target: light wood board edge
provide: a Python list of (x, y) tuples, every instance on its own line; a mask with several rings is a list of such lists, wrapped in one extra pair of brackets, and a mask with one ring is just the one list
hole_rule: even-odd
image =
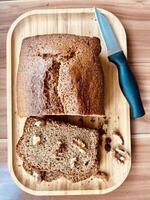
[[(40, 14), (59, 13), (61, 10), (61, 14), (63, 11), (63, 13), (68, 12), (68, 9), (44, 9), (40, 10), (35, 10), (29, 11), (23, 14), (14, 21), (9, 30), (7, 36), (7, 48), (6, 46), (7, 52), (6, 58), (7, 62), (7, 125), (8, 145), (8, 165), (9, 171), (13, 179), (17, 186), (21, 188), (24, 191), (33, 195), (78, 195), (101, 194), (105, 194), (111, 192), (117, 188), (124, 182), (128, 175), (131, 167), (131, 160), (128, 166), (128, 172), (124, 178), (117, 184), (112, 187), (102, 190), (82, 190), (57, 191), (37, 191), (30, 189), (26, 187), (20, 182), (18, 180), (14, 172), (12, 164), (12, 129), (13, 131), (12, 122), (12, 92), (11, 90), (12, 86), (11, 81), (12, 77), (11, 60), (10, 58), (12, 57), (11, 50), (11, 40), (13, 32), (18, 23), (22, 21), (25, 18), (32, 15), (36, 14)], [(122, 30), (122, 35), (123, 33), (126, 40), (126, 34), (123, 26), (120, 21), (115, 15), (108, 11), (104, 9), (100, 9), (102, 13), (103, 13), (107, 16), (110, 16), (117, 20)], [(93, 12), (93, 8), (76, 8), (74, 9), (69, 9), (69, 13)], [(125, 52), (125, 55), (127, 55), (127, 47)]]

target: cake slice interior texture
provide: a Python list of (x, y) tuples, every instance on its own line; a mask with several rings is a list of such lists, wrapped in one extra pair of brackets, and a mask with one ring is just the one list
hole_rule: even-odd
[(40, 174), (43, 180), (47, 181), (51, 181), (57, 179), (62, 176), (73, 182), (77, 182), (88, 178), (93, 175), (97, 173), (100, 158), (98, 149), (99, 133), (97, 130), (93, 129), (83, 128), (70, 124), (52, 120), (48, 118), (44, 119), (35, 117), (29, 117), (25, 123), (24, 132), (22, 136), (19, 140), (16, 149), (19, 156), (23, 161), (23, 166), (27, 172), (33, 175), (33, 172)]

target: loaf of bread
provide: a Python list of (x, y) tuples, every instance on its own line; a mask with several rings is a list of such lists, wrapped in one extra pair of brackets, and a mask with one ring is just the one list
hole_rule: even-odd
[(100, 115), (104, 114), (104, 91), (103, 74), (101, 66), (98, 59), (99, 54), (101, 49), (100, 45), (100, 41), (98, 38), (94, 37), (79, 36), (67, 34), (53, 34), (51, 35), (44, 35), (29, 37), (24, 39), (22, 44), (17, 75), (17, 100), (18, 114), (22, 117), (65, 114), (70, 115)]
[(97, 130), (93, 129), (82, 128), (74, 125), (64, 123), (59, 121), (55, 121), (51, 119), (46, 119), (34, 117), (29, 117), (26, 121), (23, 134), (21, 138), (20, 138), (16, 147), (16, 150), (19, 156), (23, 161), (23, 166), (27, 172), (33, 175), (36, 174), (42, 180), (50, 182), (63, 176), (67, 179), (73, 181), (71, 182), (76, 182), (84, 180), (97, 173), (99, 164), (99, 156), (100, 158), (98, 147), (99, 138), (99, 134)]

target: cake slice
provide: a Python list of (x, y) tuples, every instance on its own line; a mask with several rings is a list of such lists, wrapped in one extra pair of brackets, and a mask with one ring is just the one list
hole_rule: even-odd
[(53, 115), (104, 115), (104, 80), (102, 68), (98, 58), (101, 48), (99, 39), (95, 37), (80, 36), (68, 34), (51, 34), (49, 35), (42, 35), (29, 37), (24, 39), (22, 44), (17, 75), (17, 107), (19, 116), (24, 117), (34, 116)]
[(19, 156), (23, 161), (23, 166), (27, 172), (31, 174), (38, 173), (41, 177), (41, 179), (49, 182), (58, 178), (62, 176), (73, 182), (77, 182), (88, 178), (96, 173), (98, 169), (99, 165), (99, 154), (98, 148), (99, 134), (97, 130), (93, 129), (89, 129), (83, 128), (73, 125), (67, 124), (49, 119), (46, 119), (34, 117), (29, 117), (26, 121), (24, 128), (24, 132), (22, 136), (19, 140), (16, 149)]
[(38, 183), (39, 181), (39, 183), (43, 180), (47, 182), (51, 182), (58, 179), (64, 175), (59, 171), (41, 171), (35, 168), (30, 166), (31, 165), (27, 163), (27, 161), (26, 161), (24, 162), (23, 163), (23, 167), (27, 173), (29, 173), (31, 175), (36, 176), (37, 180)]

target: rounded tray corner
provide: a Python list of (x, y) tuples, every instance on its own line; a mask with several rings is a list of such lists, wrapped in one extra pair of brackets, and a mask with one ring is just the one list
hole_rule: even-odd
[[(78, 190), (74, 190), (66, 191), (68, 192), (61, 190), (63, 191), (57, 191), (57, 193), (54, 192), (56, 191), (41, 191), (33, 190), (29, 188), (28, 188), (21, 183), (18, 179), (13, 169), (12, 163), (9, 162), (8, 165), (9, 172), (15, 184), (21, 189), (25, 192), (32, 195), (44, 196), (51, 195), (58, 195), (56, 196), (65, 195), (78, 195)], [(120, 187), (124, 182), (128, 176), (130, 172), (131, 168), (131, 159), (128, 165), (128, 170), (126, 174), (123, 178), (123, 179), (119, 180), (121, 181), (119, 182), (113, 186), (102, 190), (88, 190), (83, 191), (80, 195), (89, 195), (94, 194), (92, 195), (96, 194), (94, 195), (103, 194), (107, 194), (112, 192)]]
[(12, 163), (8, 162), (8, 169), (12, 179), (17, 186), (22, 190), (27, 193), (31, 194), (32, 195), (41, 195), (37, 193), (39, 192), (35, 190), (33, 190), (28, 188), (19, 181), (15, 173), (13, 168)]
[[(7, 99), (7, 118), (9, 126), (9, 129), (7, 130), (8, 136), (8, 141), (10, 145), (8, 145), (9, 156), (9, 171), (13, 180), (19, 188), (28, 193), (34, 195), (64, 195), (81, 195), (102, 194), (106, 194), (111, 192), (115, 190), (122, 185), (122, 184), (128, 176), (129, 173), (131, 168), (131, 160), (128, 164), (128, 165), (125, 176), (121, 179), (115, 184), (111, 187), (103, 189), (99, 189), (83, 190), (53, 190), (35, 190), (30, 188), (26, 186), (18, 179), (14, 169), (12, 159), (13, 157), (11, 152), (13, 147), (12, 146), (12, 127), (13, 129), (12, 122), (12, 106), (9, 101), (10, 99), (12, 103), (13, 102), (12, 98), (12, 94), (10, 89), (11, 87), (11, 82), (12, 81), (7, 81), (7, 88), (8, 92)], [(13, 45), (13, 41), (11, 44), (11, 38), (12, 40), (13, 33), (18, 24), (24, 20), (27, 17), (34, 15), (39, 15), (55, 13), (56, 14), (60, 12), (59, 9), (43, 9), (39, 10), (33, 10), (26, 12), (18, 17), (13, 23), (10, 28), (7, 35), (7, 76), (9, 80), (11, 80), (12, 71), (11, 66), (12, 68), (11, 58), (10, 60), (11, 54), (11, 46)], [(99, 8), (100, 9), (102, 13), (107, 14), (105, 15), (111, 18), (112, 17), (116, 22), (117, 20), (117, 25), (119, 25), (122, 36), (121, 37), (121, 41), (123, 38), (123, 43), (124, 47), (123, 49), (125, 54), (127, 55), (127, 45), (126, 47), (127, 42), (126, 33), (124, 28), (122, 24), (118, 18), (115, 15), (108, 11), (103, 9)], [(93, 13), (93, 9), (92, 8), (88, 8), (82, 9), (75, 8), (73, 9), (61, 9), (63, 13), (68, 12), (76, 12), (74, 13), (78, 12), (80, 13), (84, 11), (88, 12)], [(127, 104), (125, 106), (125, 110), (128, 122), (127, 126), (129, 127), (130, 125), (128, 109)], [(130, 139), (130, 132), (128, 136), (128, 141), (132, 141)]]
[(16, 17), (15, 22), (14, 20), (10, 27), (7, 33), (7, 40), (10, 39), (13, 32), (15, 28), (18, 24), (20, 22), (25, 18), (31, 15), (36, 14), (38, 10), (30, 10), (32, 11), (28, 11), (22, 14), (17, 18)]
[(131, 164), (132, 166), (131, 161), (131, 159), (128, 165), (128, 170), (126, 174), (120, 181), (121, 182), (119, 182), (113, 186), (107, 189), (106, 188), (106, 193), (105, 191), (104, 189), (104, 194), (106, 194), (112, 192), (120, 187), (125, 181), (129, 175), (129, 174), (131, 170)]

